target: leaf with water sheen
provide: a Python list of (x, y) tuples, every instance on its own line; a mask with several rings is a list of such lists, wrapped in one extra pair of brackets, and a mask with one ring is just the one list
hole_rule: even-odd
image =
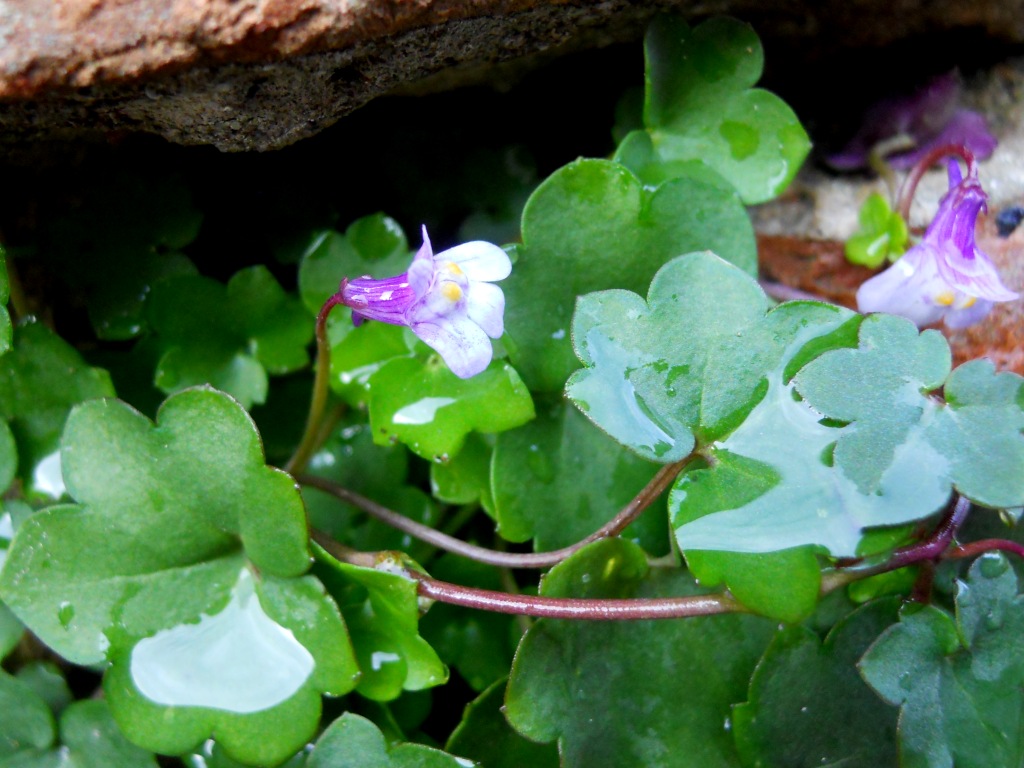
[[(669, 502), (678, 541), (699, 577), (708, 583), (722, 578), (747, 606), (789, 620), (800, 617), (796, 589), (804, 593), (803, 611), (810, 610), (818, 578), (812, 580), (809, 560), (804, 579), (787, 579), (785, 591), (765, 593), (756, 580), (733, 570), (740, 555), (776, 553), (768, 561), (802, 551), (805, 559), (818, 547), (837, 557), (859, 555), (866, 528), (907, 523), (933, 514), (945, 504), (950, 491), (944, 463), (930, 447), (919, 424), (936, 406), (924, 393), (942, 381), (950, 355), (943, 339), (927, 332), (921, 335), (905, 320), (876, 314), (859, 324), (859, 348), (848, 349), (849, 333), (857, 324), (832, 327), (807, 312), (822, 313), (821, 305), (785, 304), (768, 314), (764, 329), (785, 342), (782, 353), (768, 369), (763, 397), (737, 428), (708, 448), (715, 465), (689, 472), (678, 480)], [(801, 368), (800, 363), (813, 339), (820, 355)], [(714, 391), (719, 380), (712, 365), (704, 384)], [(738, 351), (726, 344), (716, 355), (726, 360)], [(714, 574), (705, 573), (705, 558), (714, 558)], [(777, 602), (787, 596), (795, 598), (788, 608)]]
[[(1015, 373), (996, 373), (991, 361), (971, 361), (949, 374), (949, 350), (941, 334), (931, 330), (919, 334), (908, 320), (876, 314), (863, 323), (859, 348), (829, 352), (796, 374), (796, 388), (816, 410), (833, 419), (851, 423), (835, 448), (835, 462), (863, 491), (886, 483), (885, 474), (902, 460), (914, 461), (926, 467), (932, 481), (920, 489), (936, 511), (952, 486), (976, 503), (992, 507), (1017, 507), (1024, 503), (1024, 379)], [(946, 406), (923, 395), (943, 386)]]
[(242, 760), (272, 762), (294, 753), (314, 732), (320, 715), (320, 693), (340, 694), (352, 689), (357, 669), (338, 610), (317, 580), (303, 575), (310, 564), (303, 504), (290, 477), (265, 465), (258, 433), (245, 411), (225, 394), (201, 387), (175, 395), (164, 402), (156, 425), (118, 400), (94, 400), (73, 409), (62, 440), (63, 471), (68, 492), (78, 503), (47, 508), (26, 519), (18, 529), (0, 578), (0, 595), (34, 633), (69, 661), (88, 665), (110, 661), (103, 687), (118, 723), (132, 740), (160, 753), (189, 752), (214, 731), (230, 753)]
[[(575, 543), (604, 525), (649, 482), (655, 473), (655, 466), (638, 458), (605, 436), (566, 402), (541, 404), (536, 419), (520, 428), (498, 435), (492, 463), (491, 475), (498, 532), (509, 541), (524, 541), (533, 537), (535, 550), (549, 550)], [(652, 510), (627, 527), (623, 536), (637, 540), (651, 554), (663, 554), (667, 549), (664, 521)]]
[[(416, 583), (409, 577), (389, 569), (361, 567), (337, 561), (326, 552), (316, 549), (317, 560), (323, 567), (318, 569), (325, 584), (339, 606), (345, 619), (361, 672), (356, 691), (368, 698), (377, 701), (392, 701), (405, 690), (421, 690), (446, 683), (448, 676), (447, 669), (431, 646), (418, 633), (419, 611)], [(393, 565), (396, 570), (402, 566), (395, 560)]]
[[(813, 548), (822, 548), (834, 556), (858, 556), (865, 529), (917, 521), (943, 507), (953, 485), (973, 488), (979, 501), (994, 507), (1024, 504), (1020, 395), (1019, 377), (1005, 374), (995, 383), (990, 368), (970, 367), (948, 379), (953, 399), (945, 409), (927, 395), (946, 381), (950, 356), (945, 340), (936, 332), (919, 333), (907, 320), (881, 315), (864, 319), (846, 310), (810, 302), (793, 302), (765, 312), (767, 301), (752, 279), (709, 253), (682, 256), (663, 267), (652, 283), (647, 301), (625, 291), (605, 291), (580, 298), (573, 335), (584, 368), (570, 379), (566, 392), (583, 411), (614, 438), (651, 460), (676, 461), (695, 448), (705, 453), (709, 463), (693, 466), (678, 482), (669, 504), (678, 540), (697, 576), (707, 585), (723, 580), (747, 606), (792, 621), (813, 609), (818, 581)], [(767, 589), (781, 573), (793, 571), (783, 590)]]
[(403, 327), (372, 321), (366, 322), (357, 328), (352, 325), (350, 309), (336, 306), (332, 311), (328, 321), (328, 338), (330, 346), (330, 384), (332, 391), (353, 407), (365, 407), (370, 399), (370, 379), (386, 363), (396, 357), (408, 357), (413, 355)]
[(307, 762), (307, 768), (469, 768), (477, 764), (420, 744), (404, 743), (389, 746), (380, 730), (370, 721), (358, 715), (346, 713), (332, 723), (318, 740)]
[(841, 766), (845, 768), (877, 768), (896, 764), (896, 710), (882, 705), (857, 673), (856, 664), (869, 645), (897, 619), (898, 600), (886, 599), (859, 608), (835, 625), (823, 642), (816, 633), (800, 625), (779, 630), (751, 678), (749, 700), (733, 709), (732, 724), (736, 743), (747, 764), (771, 768), (775, 766)]
[[(731, 704), (744, 698), (749, 678), (772, 635), (773, 624), (753, 616), (725, 615), (692, 619), (624, 622), (538, 621), (525, 635), (515, 658), (506, 699), (506, 715), (513, 727), (529, 739), (545, 742), (556, 740), (566, 768), (635, 765), (674, 765), (685, 754), (686, 764), (711, 768), (740, 766), (727, 724)], [(595, 598), (669, 597), (698, 593), (692, 578), (680, 569), (648, 569), (646, 555), (636, 546), (619, 539), (594, 543), (551, 570), (542, 583), (543, 595)]]
[[(734, 531), (728, 542), (739, 551), (764, 552), (802, 544), (821, 545), (835, 556), (855, 556), (865, 527), (909, 522), (937, 511), (949, 496), (939, 479), (939, 468), (921, 460), (925, 446), (915, 424), (933, 406), (924, 393), (940, 384), (948, 367), (949, 351), (941, 336), (929, 331), (921, 335), (905, 320), (879, 314), (859, 324), (859, 347), (828, 350), (802, 368), (787, 383), (787, 371), (810, 334), (822, 335), (820, 326), (803, 327), (805, 313), (800, 304), (786, 304), (768, 315), (769, 325), (786, 324), (789, 344), (784, 356), (767, 371), (767, 392), (738, 428), (716, 446), (716, 451), (756, 463), (762, 476), (775, 476), (769, 491), (743, 507), (714, 519), (720, 533)], [(710, 519), (677, 532), (680, 539), (699, 549), (708, 543)], [(762, 516), (768, 510), (782, 510), (783, 520), (777, 511), (770, 521)], [(738, 530), (749, 523), (754, 526), (744, 534)], [(821, 419), (830, 415), (833, 426)]]
[(654, 20), (645, 37), (646, 77), (645, 124), (662, 162), (701, 161), (732, 183), (746, 204), (761, 203), (781, 193), (796, 173), (811, 147), (808, 137), (792, 110), (774, 94), (752, 87), (761, 76), (764, 59), (762, 45), (750, 25), (728, 18), (711, 19), (692, 29), (682, 19), (668, 16)]
[[(702, 251), (673, 259), (655, 274), (646, 300), (634, 293), (622, 290), (604, 291), (580, 297), (573, 321), (573, 339), (577, 354), (586, 367), (574, 374), (566, 384), (566, 393), (585, 415), (617, 440), (648, 460), (667, 463), (683, 459), (695, 446), (695, 432), (715, 426), (706, 422), (707, 400), (722, 400), (722, 395), (704, 384), (704, 370), (710, 353), (728, 339), (742, 335), (746, 329), (763, 320), (769, 302), (754, 280), (713, 254)], [(745, 380), (749, 362), (741, 359), (735, 367)]]
[[(908, 320), (876, 314), (860, 323), (858, 347), (828, 350), (802, 368), (786, 383), (786, 360), (769, 372), (767, 393), (739, 427), (714, 447), (716, 456), (741, 457), (771, 488), (750, 503), (728, 506), (714, 516), (681, 502), (676, 536), (687, 548), (766, 552), (804, 544), (822, 546), (835, 556), (857, 556), (864, 528), (908, 523), (939, 511), (949, 496), (958, 460), (948, 460), (934, 446), (949, 434), (936, 403), (926, 393), (942, 383), (950, 356), (942, 336), (927, 331), (920, 335)], [(1021, 421), (1014, 405), (1005, 416), (1016, 424)], [(768, 316), (794, 312), (784, 305)], [(965, 419), (974, 416), (965, 406)], [(1018, 458), (1001, 454), (1001, 460)]]
[(756, 249), (749, 217), (732, 192), (692, 177), (669, 182), (654, 190), (645, 189), (638, 177), (619, 164), (603, 160), (578, 160), (557, 171), (533, 193), (523, 213), (523, 243), (516, 248), (517, 259), (510, 277), (501, 283), (506, 296), (505, 341), (512, 362), (533, 391), (560, 391), (567, 377), (579, 366), (572, 354), (569, 329), (577, 296), (593, 291), (617, 288), (642, 291), (656, 271), (671, 258), (698, 249), (711, 249), (752, 274), (756, 268)]
[(197, 384), (209, 384), (228, 392), (247, 407), (265, 402), (269, 375), (279, 375), (297, 370), (308, 363), (307, 348), (313, 337), (314, 324), (298, 300), (286, 293), (265, 267), (258, 266), (241, 270), (232, 277), (226, 286), (208, 278), (197, 276), (178, 277), (160, 284), (154, 289), (148, 304), (149, 319), (162, 352), (155, 374), (155, 385), (168, 395)]
[(965, 582), (957, 582), (956, 619), (937, 607), (905, 608), (899, 623), (886, 631), (861, 659), (860, 669), (868, 684), (890, 704), (900, 707), (899, 742), (901, 765), (932, 768), (978, 768), (1019, 765), (1024, 757), (1024, 740), (1020, 726), (1024, 713), (1024, 699), (1019, 695), (1024, 681), (1024, 661), (1020, 652), (1024, 623), (1024, 597), (1020, 596), (1016, 575), (1002, 555), (986, 554), (973, 564)]
[(442, 462), (457, 454), (470, 432), (494, 433), (520, 426), (535, 417), (533, 403), (529, 392), (514, 368), (502, 360), (494, 360), (485, 371), (468, 379), (460, 379), (451, 372), (439, 357), (432, 355), (427, 358), (401, 358), (390, 361), (372, 376), (370, 383), (372, 391), (369, 408), (370, 422), (375, 440), (381, 444), (396, 440), (402, 442), (421, 457)]
[(947, 406), (941, 410), (926, 432), (929, 444), (949, 462), (949, 478), (959, 492), (977, 504), (999, 508), (1016, 508), (1024, 505), (1024, 378), (1012, 372), (995, 372), (992, 362), (983, 359), (968, 362), (955, 369), (945, 383), (943, 391)]
[[(17, 465), (26, 486), (59, 499), (62, 489), (57, 452), (60, 435), (72, 406), (90, 398), (114, 396), (114, 389), (106, 371), (88, 366), (79, 353), (41, 323), (27, 323), (17, 326), (13, 351), (0, 358), (0, 416), (6, 419), (9, 430), (0, 427), (0, 479), (9, 481)], [(16, 456), (10, 449), (17, 446)]]

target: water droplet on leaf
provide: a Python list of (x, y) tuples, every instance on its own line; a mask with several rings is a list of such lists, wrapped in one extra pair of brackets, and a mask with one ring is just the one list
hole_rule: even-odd
[(1005, 573), (1009, 566), (1008, 561), (1002, 555), (995, 553), (987, 553), (980, 558), (980, 569), (983, 576), (988, 579), (993, 579), (998, 577)]

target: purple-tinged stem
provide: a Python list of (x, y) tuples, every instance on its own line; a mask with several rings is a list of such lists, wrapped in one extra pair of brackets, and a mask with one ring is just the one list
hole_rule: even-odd
[(967, 176), (973, 175), (976, 171), (976, 162), (972, 152), (962, 145), (951, 144), (936, 147), (927, 153), (912, 169), (901, 187), (896, 206), (896, 210), (909, 224), (910, 209), (914, 194), (921, 178), (934, 164), (944, 157), (954, 155), (963, 159), (967, 165)]
[(611, 520), (599, 529), (585, 538), (571, 545), (554, 551), (534, 553), (513, 553), (494, 550), (468, 543), (418, 522), (328, 480), (308, 475), (302, 475), (295, 477), (300, 484), (316, 488), (354, 506), (390, 526), (436, 547), (479, 562), (504, 568), (546, 568), (557, 564), (588, 544), (600, 539), (616, 536), (643, 512), (674, 480), (684, 467), (694, 459), (694, 454), (682, 460), (663, 466), (646, 486)]
[(949, 547), (959, 529), (963, 524), (970, 509), (970, 502), (961, 495), (950, 510), (945, 516), (938, 527), (928, 539), (920, 543), (897, 549), (886, 563), (886, 570), (893, 570), (927, 560), (935, 560), (941, 557)]
[(1000, 539), (984, 539), (955, 547), (945, 557), (952, 559), (958, 559), (974, 557), (990, 551), (1001, 551), (1015, 554), (1019, 557), (1024, 558), (1024, 545), (1010, 540)]
[(886, 562), (866, 567), (851, 566), (847, 569), (832, 571), (823, 575), (822, 582), (822, 593), (827, 593), (837, 588), (861, 579), (895, 570), (925, 561), (936, 561), (946, 553), (956, 534), (965, 521), (970, 509), (970, 502), (962, 496), (958, 496), (956, 502), (951, 506), (934, 532), (924, 541), (895, 550)]
[(691, 596), (673, 598), (596, 599), (592, 598), (567, 598), (521, 595), (461, 586), (414, 574), (418, 583), (420, 595), (442, 602), (493, 612), (561, 619), (606, 621), (611, 620), (633, 620), (679, 618), (741, 612), (746, 612), (745, 608), (726, 595)]
[(285, 466), (285, 470), (294, 475), (303, 471), (319, 445), (320, 423), (328, 396), (330, 365), (330, 350), (327, 334), (326, 321), (330, 312), (334, 307), (344, 303), (342, 297), (345, 281), (338, 292), (329, 298), (320, 310), (316, 322), (316, 340), (317, 346), (316, 369), (309, 412), (304, 432), (296, 450)]

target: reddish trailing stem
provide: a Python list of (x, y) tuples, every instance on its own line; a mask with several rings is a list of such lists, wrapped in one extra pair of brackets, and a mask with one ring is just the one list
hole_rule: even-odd
[(618, 535), (668, 487), (679, 473), (694, 457), (690, 456), (678, 462), (663, 466), (652, 479), (614, 518), (598, 530), (572, 545), (554, 551), (534, 553), (513, 553), (494, 550), (468, 543), (410, 519), (367, 498), (325, 479), (302, 474), (296, 478), (300, 484), (316, 488), (354, 506), (390, 526), (441, 549), (494, 566), (512, 568), (547, 568), (559, 563), (593, 541)]

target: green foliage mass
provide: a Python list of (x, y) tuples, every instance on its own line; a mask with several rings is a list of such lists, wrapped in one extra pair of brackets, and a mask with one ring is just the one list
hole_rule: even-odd
[[(267, 768), (745, 766), (1020, 766), (1024, 754), (1020, 508), (1024, 508), (1024, 379), (980, 360), (953, 369), (946, 339), (894, 316), (861, 314), (819, 301), (772, 303), (757, 283), (757, 246), (747, 207), (781, 194), (809, 151), (809, 138), (788, 105), (757, 86), (765, 62), (759, 39), (739, 20), (657, 18), (646, 33), (644, 83), (620, 101), (615, 146), (581, 159), (574, 146), (545, 180), (557, 133), (541, 120), (542, 145), (499, 133), (516, 115), (488, 123), (472, 97), (440, 119), (427, 97), (370, 121), (373, 135), (344, 133), (340, 158), (295, 163), (290, 149), (267, 160), (282, 174), (255, 184), (232, 159), (197, 154), (222, 182), (212, 189), (192, 161), (126, 171), (101, 165), (0, 221), (0, 696), (0, 768)], [(333, 306), (317, 339), (318, 316), (348, 277), (392, 278), (408, 272), (426, 223), (440, 252), (470, 238), (502, 239), (514, 269), (503, 281), (504, 331), (484, 372), (462, 380), (411, 329), (370, 320), (355, 328), (350, 307)], [(862, 231), (849, 242), (850, 259), (876, 267), (907, 244), (906, 224), (877, 197), (861, 210)], [(342, 88), (353, 73), (341, 68), (329, 85)]]

